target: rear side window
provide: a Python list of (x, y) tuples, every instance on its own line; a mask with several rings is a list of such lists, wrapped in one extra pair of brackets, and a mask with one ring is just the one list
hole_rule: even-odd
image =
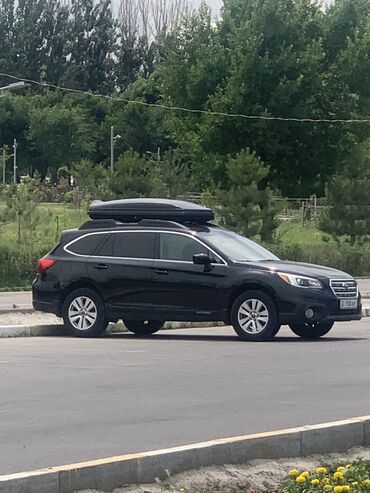
[(150, 259), (154, 258), (155, 233), (147, 232), (149, 233), (141, 232), (128, 232), (126, 233), (118, 233), (112, 234), (113, 242), (113, 256), (116, 257), (131, 258)]
[(89, 236), (82, 237), (67, 247), (66, 250), (72, 253), (80, 255), (84, 255), (89, 256), (94, 254), (98, 249), (102, 243), (106, 238), (107, 235), (87, 235)]

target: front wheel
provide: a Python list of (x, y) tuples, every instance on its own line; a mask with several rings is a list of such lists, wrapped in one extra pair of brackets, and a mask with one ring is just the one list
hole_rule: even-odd
[(148, 336), (153, 334), (163, 328), (165, 322), (161, 321), (136, 321), (124, 320), (125, 325), (128, 330), (138, 336)]
[(290, 328), (294, 334), (304, 339), (308, 339), (313, 340), (318, 339), (323, 336), (327, 334), (332, 328), (335, 322), (328, 321), (324, 322), (319, 322), (296, 324), (290, 324)]
[(250, 290), (240, 295), (235, 301), (231, 310), (231, 319), (235, 332), (243, 339), (249, 341), (267, 341), (273, 339), (279, 330), (280, 326), (277, 310), (273, 300), (266, 294), (260, 291), (254, 290)]

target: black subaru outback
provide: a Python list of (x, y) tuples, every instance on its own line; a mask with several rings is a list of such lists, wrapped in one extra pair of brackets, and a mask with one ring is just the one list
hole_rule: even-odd
[(288, 324), (294, 333), (304, 338), (315, 339), (329, 333), (335, 321), (361, 320), (361, 299), (356, 281), (348, 274), (327, 267), (284, 261), (251, 240), (213, 224), (214, 216), (212, 210), (188, 202), (152, 199), (134, 199), (107, 202), (93, 201), (89, 211), (91, 219), (78, 229), (63, 232), (60, 242), (48, 255), (39, 261), (37, 276), (33, 284), (33, 305), (36, 310), (53, 313), (63, 317), (66, 326), (74, 336), (97, 336), (105, 331), (108, 323), (122, 319), (129, 330), (140, 336), (153, 334), (162, 328), (166, 320), (175, 321), (222, 321), (233, 326), (237, 334), (244, 340), (263, 341), (272, 339), (283, 324)]

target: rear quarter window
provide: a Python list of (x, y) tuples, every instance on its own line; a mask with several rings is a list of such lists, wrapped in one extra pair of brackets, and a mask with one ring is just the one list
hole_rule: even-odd
[(97, 234), (95, 235), (93, 234), (82, 237), (75, 241), (71, 244), (66, 247), (66, 250), (72, 253), (79, 255), (83, 255), (90, 256), (94, 254), (101, 246), (107, 239), (108, 235), (102, 234)]

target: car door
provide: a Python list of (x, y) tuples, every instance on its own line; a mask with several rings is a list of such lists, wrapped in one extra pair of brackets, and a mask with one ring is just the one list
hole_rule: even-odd
[[(223, 295), (224, 278), (228, 267), (224, 261), (216, 254), (212, 252), (199, 240), (193, 235), (176, 232), (159, 232), (157, 236), (156, 254), (153, 269), (153, 291), (152, 296), (154, 316), (168, 320), (223, 320), (226, 314), (225, 299)], [(193, 260), (193, 255), (206, 253), (213, 262), (209, 270), (203, 265), (194, 265)]]
[(151, 298), (152, 286), (152, 271), (155, 242), (155, 233), (148, 231), (112, 231), (101, 246), (89, 260), (89, 276), (98, 287), (103, 296), (109, 312), (117, 318), (128, 316), (133, 319), (147, 319), (151, 316), (152, 302)]

